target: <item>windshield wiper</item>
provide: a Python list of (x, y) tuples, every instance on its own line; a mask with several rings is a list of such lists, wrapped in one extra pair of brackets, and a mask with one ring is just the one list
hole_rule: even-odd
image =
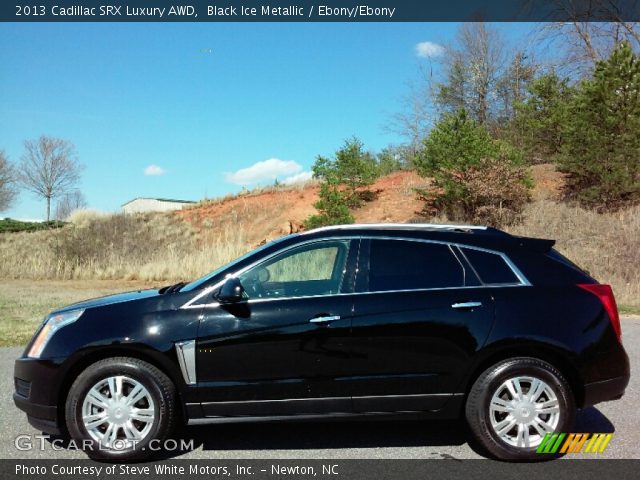
[(173, 285), (163, 287), (157, 291), (161, 294), (167, 294), (171, 293), (178, 292), (186, 285), (186, 282), (180, 282)]

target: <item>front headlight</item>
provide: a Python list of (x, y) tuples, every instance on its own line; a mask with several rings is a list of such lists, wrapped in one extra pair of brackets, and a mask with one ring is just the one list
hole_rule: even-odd
[(77, 320), (84, 313), (84, 309), (79, 309), (66, 312), (55, 314), (48, 317), (33, 343), (28, 353), (28, 357), (35, 358), (39, 358), (51, 337), (61, 328)]

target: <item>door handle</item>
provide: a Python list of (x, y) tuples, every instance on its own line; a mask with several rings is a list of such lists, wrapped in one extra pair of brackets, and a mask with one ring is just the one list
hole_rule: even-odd
[(341, 317), (338, 315), (335, 315), (331, 316), (320, 316), (312, 318), (308, 321), (311, 323), (327, 323), (335, 321), (340, 319)]
[(471, 309), (479, 307), (483, 306), (482, 305), (482, 303), (477, 301), (469, 301), (471, 302), (467, 302), (455, 303), (451, 305), (451, 308), (458, 309)]

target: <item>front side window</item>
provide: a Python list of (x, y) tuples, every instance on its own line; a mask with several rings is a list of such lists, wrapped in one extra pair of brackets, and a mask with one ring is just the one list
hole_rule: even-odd
[(299, 297), (319, 295), (328, 295), (340, 292), (345, 273), (349, 243), (348, 239), (339, 241), (325, 241), (302, 246), (288, 251), (250, 269), (238, 276), (249, 298), (268, 298)]
[(372, 292), (402, 290), (406, 290), (459, 287), (464, 285), (464, 271), (460, 263), (453, 254), (448, 245), (404, 240), (371, 240), (370, 247), (369, 261), (368, 290)]

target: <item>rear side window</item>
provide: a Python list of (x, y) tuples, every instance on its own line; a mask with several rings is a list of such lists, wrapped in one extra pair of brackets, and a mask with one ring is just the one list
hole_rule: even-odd
[(461, 250), (484, 284), (508, 284), (521, 283), (516, 275), (506, 262), (502, 256), (492, 253), (484, 251), (467, 248), (459, 248)]
[(369, 263), (369, 291), (384, 291), (458, 287), (464, 285), (464, 274), (462, 266), (454, 256), (447, 245), (399, 240), (371, 240)]

